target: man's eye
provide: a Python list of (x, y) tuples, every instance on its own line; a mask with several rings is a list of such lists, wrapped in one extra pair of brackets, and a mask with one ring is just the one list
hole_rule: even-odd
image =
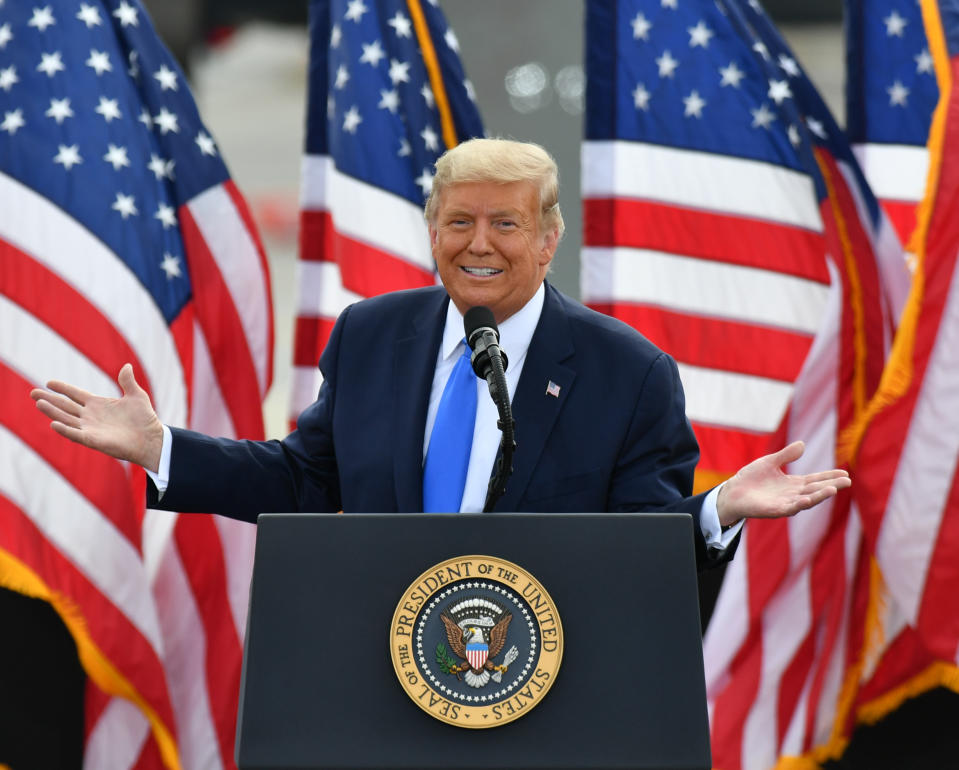
[(511, 229), (516, 227), (516, 223), (511, 220), (500, 220), (497, 224), (500, 228), (505, 229)]

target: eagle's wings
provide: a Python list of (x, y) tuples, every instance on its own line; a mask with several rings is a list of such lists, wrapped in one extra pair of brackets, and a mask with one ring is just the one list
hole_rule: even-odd
[(440, 616), (445, 626), (448, 640), (454, 653), (464, 660), (468, 657), (462, 637), (462, 631), (450, 617), (443, 612)]
[(498, 655), (505, 643), (509, 624), (512, 618), (512, 614), (507, 613), (505, 617), (494, 626), (490, 631), (490, 636), (488, 657), (492, 658)]

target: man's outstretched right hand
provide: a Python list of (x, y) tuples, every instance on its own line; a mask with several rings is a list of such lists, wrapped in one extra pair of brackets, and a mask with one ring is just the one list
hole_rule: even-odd
[(135, 380), (132, 367), (128, 362), (120, 370), (117, 380), (123, 394), (119, 399), (99, 396), (64, 382), (49, 381), (46, 389), (36, 388), (30, 394), (40, 411), (52, 421), (51, 428), (66, 438), (114, 457), (136, 463), (153, 472), (158, 471), (163, 441), (163, 428), (146, 392)]

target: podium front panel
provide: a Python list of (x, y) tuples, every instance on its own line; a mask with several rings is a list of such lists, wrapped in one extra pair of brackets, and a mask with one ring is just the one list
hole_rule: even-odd
[[(677, 768), (709, 768), (710, 758), (691, 516), (683, 514), (541, 514), (417, 515), (269, 514), (259, 518), (238, 727), (237, 758), (240, 768)], [(421, 573), (444, 560), (475, 553), (514, 562), (535, 577), (550, 594), (561, 617), (564, 634), (563, 661), (551, 689), (529, 713), (503, 726), (475, 731), (445, 724), (421, 710), (401, 687), (391, 661), (389, 641), (392, 618), (402, 594)]]

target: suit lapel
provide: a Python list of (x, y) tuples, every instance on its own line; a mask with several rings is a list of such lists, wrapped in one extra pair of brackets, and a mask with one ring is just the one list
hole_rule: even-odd
[[(574, 354), (569, 321), (556, 290), (547, 284), (543, 310), (532, 339), (512, 403), (513, 416), (516, 422), (517, 448), (514, 457), (514, 471), (507, 483), (506, 492), (494, 508), (498, 511), (515, 511), (531, 479), (552, 429), (564, 406), (576, 376), (575, 370), (564, 363)], [(552, 382), (559, 391), (554, 395), (546, 390)]]
[(422, 511), (422, 467), (424, 431), (437, 354), (445, 322), (448, 297), (442, 289), (437, 289), (434, 295), (427, 296), (414, 314), (408, 329), (395, 342), (393, 355), (392, 420), (392, 434), (386, 438), (394, 444), (394, 479), (398, 511)]

